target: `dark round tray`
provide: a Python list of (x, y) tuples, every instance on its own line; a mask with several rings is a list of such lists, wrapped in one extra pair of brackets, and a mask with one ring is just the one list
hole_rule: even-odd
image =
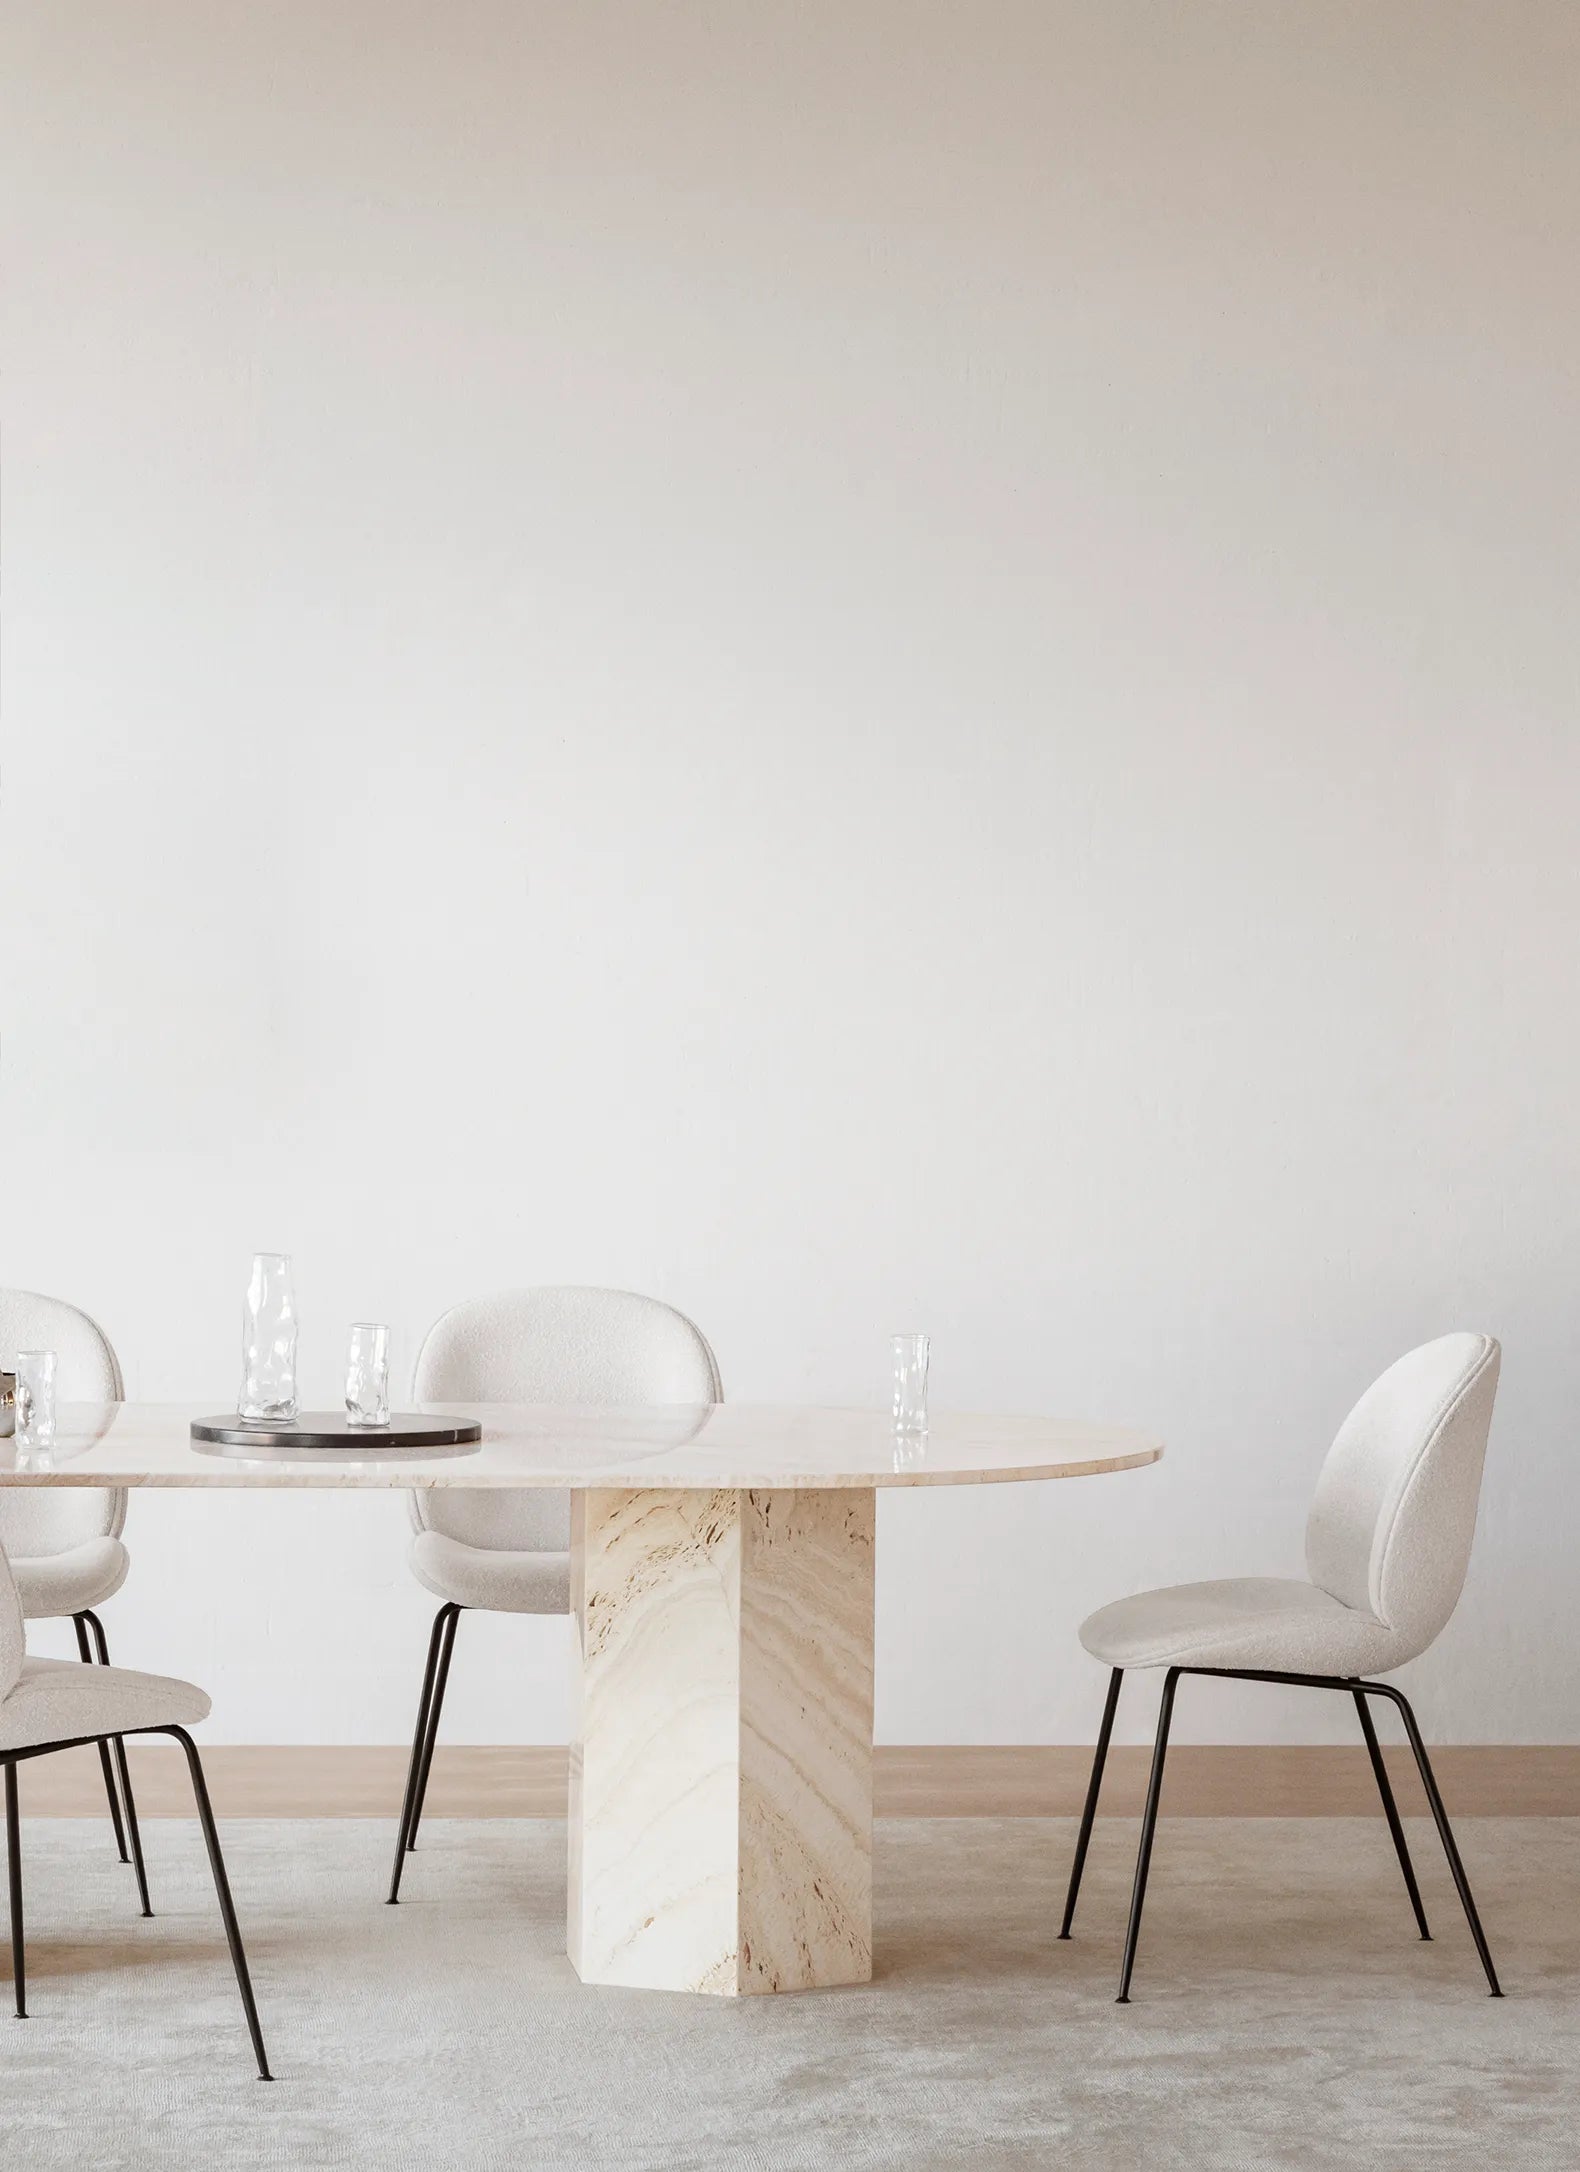
[(385, 1427), (353, 1426), (343, 1412), (302, 1412), (294, 1426), (243, 1421), (233, 1413), (191, 1421), (190, 1433), (195, 1445), (211, 1453), (279, 1459), (316, 1455), (387, 1458), (393, 1455), (466, 1454), (482, 1439), (478, 1421), (429, 1415), (393, 1414)]

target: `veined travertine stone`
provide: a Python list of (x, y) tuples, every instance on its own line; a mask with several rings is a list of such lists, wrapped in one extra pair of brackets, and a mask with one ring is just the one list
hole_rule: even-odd
[(571, 1762), (568, 1952), (586, 1982), (735, 1994), (857, 1983), (871, 1977), (871, 1869), (874, 1493), (855, 1489), (748, 1491), (579, 1491), (573, 1499), (572, 1599), (578, 1627), (579, 1695)]

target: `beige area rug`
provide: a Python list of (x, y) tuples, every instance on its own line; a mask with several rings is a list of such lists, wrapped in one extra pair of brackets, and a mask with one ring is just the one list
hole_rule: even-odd
[(1460, 1839), (1509, 1997), (1490, 2001), (1430, 1827), (1409, 1828), (1436, 1941), (1419, 1943), (1382, 1820), (1181, 1820), (1161, 1827), (1133, 2006), (1112, 2004), (1135, 1827), (1099, 1828), (1074, 1941), (1054, 1938), (1072, 1827), (1044, 1821), (893, 1821), (878, 1828), (876, 1981), (862, 1990), (730, 2002), (582, 1988), (563, 1956), (563, 1828), (546, 1822), (429, 1824), (398, 1909), (382, 1906), (391, 1828), (357, 1821), (235, 1822), (224, 1833), (278, 2081), (255, 2080), (196, 1830), (162, 1819), (146, 1826), (156, 1920), (144, 1922), (102, 1822), (25, 1820), (31, 2019), (11, 2020), (9, 1981), (0, 1985), (0, 2162), (18, 2172), (376, 2167), (382, 2172), (549, 2172), (586, 2167), (651, 2172), (1057, 2167), (1106, 2172), (1371, 2172), (1574, 2172), (1580, 2158), (1580, 1828), (1569, 1820), (1466, 1820)]

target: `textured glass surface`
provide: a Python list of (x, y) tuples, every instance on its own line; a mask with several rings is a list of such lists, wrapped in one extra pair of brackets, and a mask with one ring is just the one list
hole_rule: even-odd
[(243, 1377), (237, 1412), (241, 1418), (274, 1423), (294, 1423), (298, 1413), (296, 1377), (297, 1324), (292, 1261), (288, 1255), (255, 1254), (244, 1306), (243, 1339)]
[(390, 1414), (388, 1387), (390, 1330), (386, 1324), (360, 1323), (351, 1327), (345, 1393), (347, 1418), (351, 1424), (375, 1427), (387, 1425)]
[(929, 1337), (922, 1334), (906, 1334), (893, 1337), (893, 1417), (896, 1430), (905, 1433), (924, 1432), (927, 1422), (926, 1402), (930, 1351)]
[(56, 1404), (55, 1391), (56, 1357), (54, 1352), (25, 1352), (18, 1352), (16, 1361), (15, 1432), (18, 1453), (50, 1449), (54, 1443), (56, 1428)]

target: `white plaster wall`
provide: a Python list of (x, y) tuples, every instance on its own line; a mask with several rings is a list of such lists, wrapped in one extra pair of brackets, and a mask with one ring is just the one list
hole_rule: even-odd
[[(1160, 1469), (1116, 1479), (882, 1502), (878, 1728), (886, 1740), (1089, 1740), (1102, 1684), (1073, 1635), (1091, 1605), (1163, 1579), (1298, 1568), (1303, 1506), (1324, 1444), (1354, 1393), (1403, 1346), (1453, 1325), (1494, 1329), (1508, 1350), (1471, 1591), (1417, 1685), (1433, 1732), (1454, 1740), (1575, 1740), (1579, 790), (1576, 630), (1580, 15), (1550, 4), (685, 5), (18, 0), (0, 16), (4, 639), (0, 662), (0, 1279), (69, 1293), (105, 1322), (139, 1397), (232, 1394), (239, 1292), (255, 1245), (298, 1255), (308, 1390), (331, 1396), (346, 1321), (388, 1316), (407, 1368), (424, 1324), (461, 1294), (531, 1280), (605, 1280), (672, 1299), (710, 1332), (735, 1397), (873, 1400), (893, 1328), (930, 1328), (939, 1401), (1134, 1420), (1168, 1437)], [(403, 1739), (432, 1602), (407, 1579), (399, 1500), (160, 1495), (132, 1503), (133, 1579), (109, 1612), (119, 1656), (207, 1680), (218, 1740)], [(448, 1730), (458, 1740), (560, 1739), (565, 1726), (563, 1625), (472, 1622), (458, 1652)], [(1186, 1734), (1311, 1739), (1343, 1722), (1319, 1700), (1202, 1691), (1181, 1706)]]

